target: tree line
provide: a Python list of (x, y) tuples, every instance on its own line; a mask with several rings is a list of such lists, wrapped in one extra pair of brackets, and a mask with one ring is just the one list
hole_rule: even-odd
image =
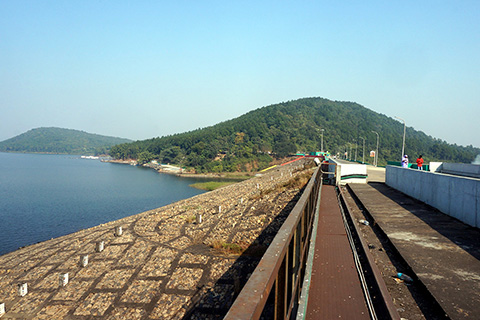
[[(358, 161), (363, 150), (363, 140), (365, 139), (366, 152), (376, 149), (377, 137), (372, 131), (379, 133), (379, 165), (384, 165), (389, 161), (400, 161), (403, 135), (403, 124), (386, 116), (372, 111), (356, 103), (350, 102), (333, 101), (321, 98), (305, 98), (264, 107), (247, 113), (237, 118), (208, 127), (183, 133), (113, 146), (110, 150), (110, 156), (119, 159), (137, 159), (141, 164), (157, 158), (161, 162), (193, 168), (198, 172), (243, 171), (253, 171), (268, 167), (274, 157), (283, 157), (300, 152), (320, 151), (323, 130), (323, 148), (333, 154), (342, 155), (356, 149)], [(480, 152), (480, 148), (459, 146), (434, 138), (412, 128), (408, 127), (406, 133), (405, 152), (412, 158), (422, 153), (426, 161), (441, 161), (470, 163)]]

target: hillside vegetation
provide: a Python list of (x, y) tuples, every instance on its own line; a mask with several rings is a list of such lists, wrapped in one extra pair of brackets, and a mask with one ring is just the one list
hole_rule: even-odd
[(94, 154), (104, 154), (108, 153), (108, 148), (114, 145), (129, 142), (132, 140), (92, 134), (76, 130), (51, 127), (48, 128), (39, 128), (30, 130), (22, 134), (7, 140), (0, 142), (0, 151), (7, 152), (45, 153), (66, 154), (83, 154), (87, 155)]
[[(389, 117), (372, 111), (356, 103), (335, 101), (319, 98), (305, 98), (264, 107), (247, 113), (237, 118), (220, 123), (213, 126), (185, 133), (118, 145), (111, 148), (110, 155), (118, 159), (138, 159), (140, 163), (158, 159), (164, 163), (171, 163), (194, 168), (199, 172), (234, 171), (250, 171), (267, 167), (273, 156), (282, 157), (299, 151), (303, 152), (318, 151), (321, 147), (321, 129), (323, 129), (324, 150), (343, 156), (347, 149), (350, 154), (350, 159), (354, 157), (357, 144), (357, 160), (362, 160), (363, 141), (360, 137), (365, 138), (365, 153), (376, 149), (377, 137), (373, 130), (379, 133), (379, 165), (384, 165), (389, 161), (400, 161), (403, 135), (403, 124)], [(471, 146), (466, 147), (449, 144), (408, 126), (406, 134), (405, 152), (413, 160), (421, 153), (427, 161), (442, 161), (471, 163), (480, 150)], [(371, 158), (366, 155), (365, 160), (371, 162)]]

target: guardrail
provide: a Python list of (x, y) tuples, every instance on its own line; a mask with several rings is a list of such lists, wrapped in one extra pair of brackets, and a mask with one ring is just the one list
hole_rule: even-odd
[(267, 319), (289, 319), (295, 317), (305, 274), (305, 268), (315, 211), (319, 201), (318, 196), (322, 183), (321, 170), (318, 166), (306, 187), (301, 197), (284, 223), (232, 306), (224, 319), (258, 319), (262, 316)]

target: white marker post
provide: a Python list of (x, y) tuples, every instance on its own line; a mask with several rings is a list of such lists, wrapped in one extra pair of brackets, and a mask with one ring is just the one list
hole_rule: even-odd
[(119, 237), (122, 236), (123, 232), (122, 228), (121, 226), (117, 226), (115, 229), (115, 236)]
[(67, 273), (63, 273), (59, 275), (59, 286), (62, 287), (67, 285), (69, 280), (69, 274)]
[(88, 264), (88, 255), (84, 255), (80, 257), (80, 266), (82, 267), (86, 267)]
[(27, 283), (22, 283), (18, 285), (18, 292), (19, 296), (25, 296), (28, 292), (28, 288)]
[(102, 252), (104, 249), (104, 241), (100, 241), (96, 243), (96, 251), (98, 252)]

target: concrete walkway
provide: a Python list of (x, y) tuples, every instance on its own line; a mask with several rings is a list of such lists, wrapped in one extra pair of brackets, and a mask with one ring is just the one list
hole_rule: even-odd
[(380, 182), (370, 184), (349, 184), (351, 188), (378, 225), (388, 237), (396, 248), (412, 269), (416, 281), (421, 281), (442, 307), (451, 319), (480, 319), (480, 230), (469, 226), (401, 193)]

